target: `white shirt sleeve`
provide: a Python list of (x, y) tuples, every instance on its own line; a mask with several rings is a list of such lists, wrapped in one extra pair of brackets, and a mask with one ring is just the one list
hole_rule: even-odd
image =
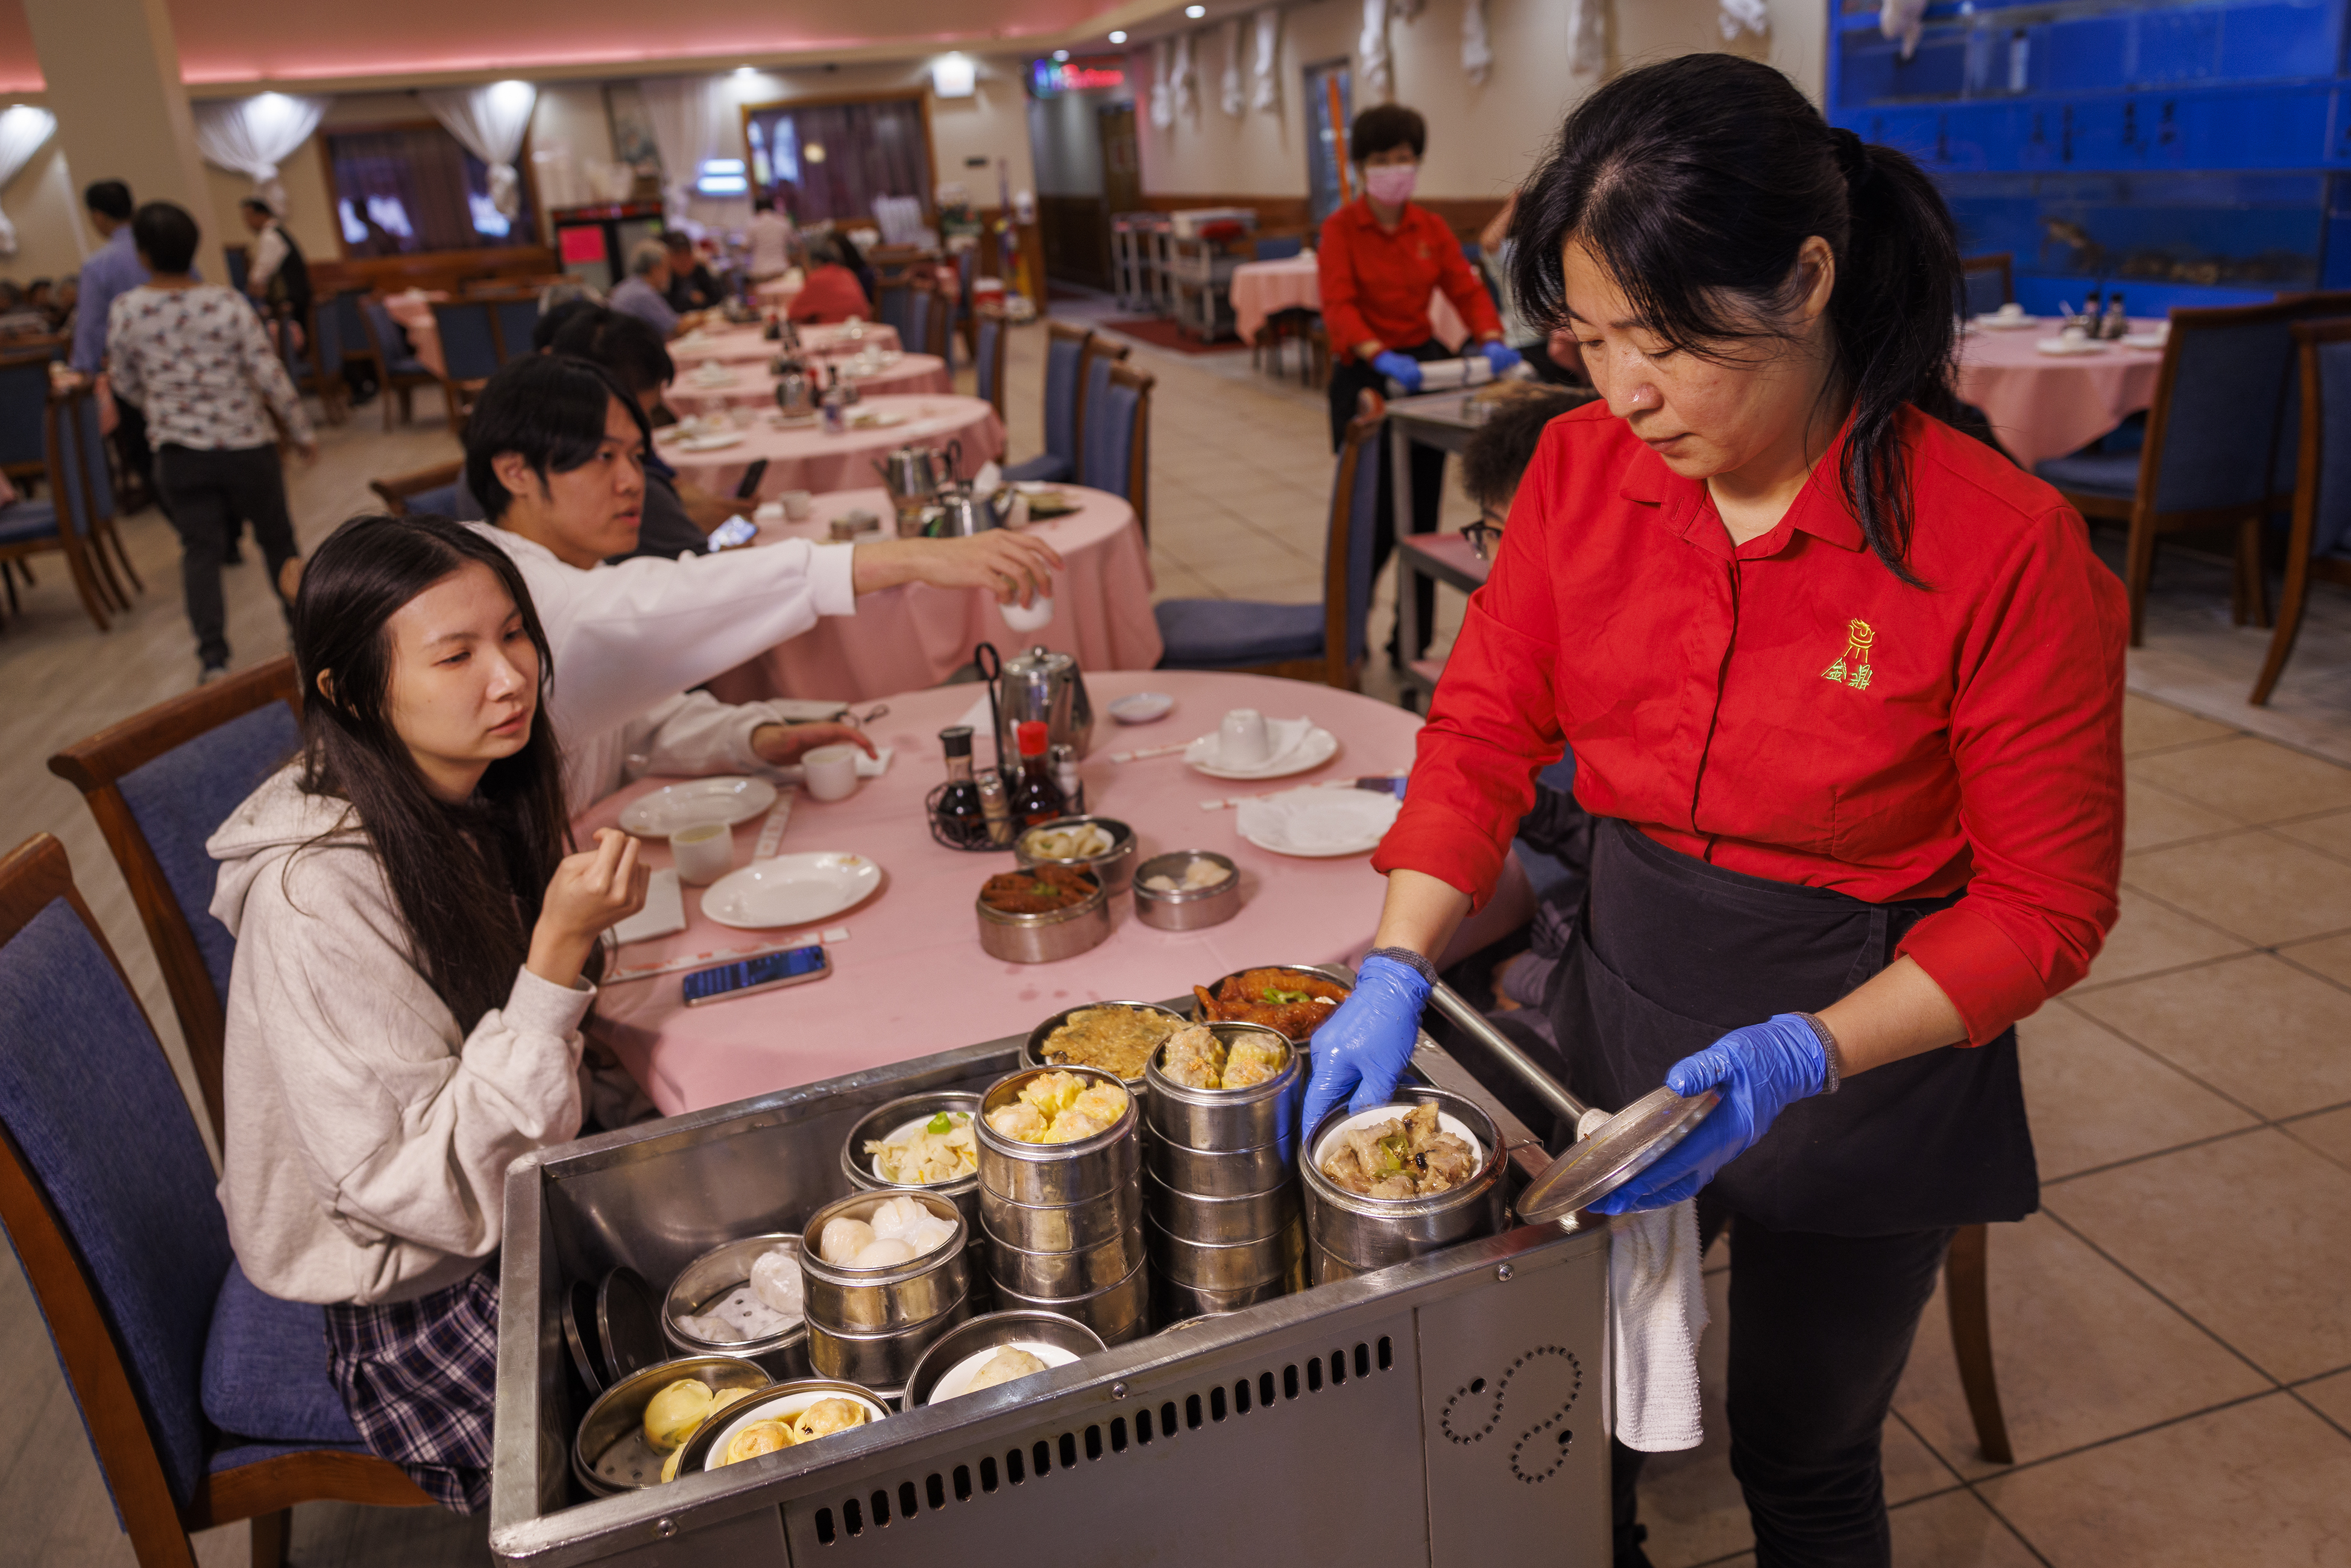
[(248, 270), (248, 288), (254, 291), (265, 287), (283, 265), (288, 254), (287, 240), (275, 225), (263, 231), (255, 246), (252, 261)]
[(542, 547), (490, 525), (474, 525), (506, 549), (522, 570), (554, 656), (549, 715), (559, 734), (587, 736), (616, 728), (658, 705), (810, 629), (820, 616), (854, 613), (853, 547), (794, 540), (714, 556), (634, 559), (584, 570), (562, 563)]

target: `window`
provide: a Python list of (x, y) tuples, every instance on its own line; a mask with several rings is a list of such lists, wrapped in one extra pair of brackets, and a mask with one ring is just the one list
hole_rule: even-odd
[(487, 168), (437, 124), (327, 132), (326, 140), (338, 217), (348, 256), (381, 256), (535, 243), (536, 216), (526, 183), (521, 211), (511, 220), (497, 211), (490, 197)]
[(746, 114), (746, 136), (751, 156), (751, 177), (756, 192), (773, 195), (797, 222), (872, 222), (877, 196), (913, 198), (929, 211), (933, 184), (928, 128), (920, 97), (848, 102), (779, 103), (751, 107)]

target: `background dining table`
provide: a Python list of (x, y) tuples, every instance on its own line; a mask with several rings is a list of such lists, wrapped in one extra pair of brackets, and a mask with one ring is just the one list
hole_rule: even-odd
[[(1384, 884), (1364, 853), (1318, 861), (1276, 855), (1240, 840), (1232, 809), (1203, 810), (1202, 801), (1408, 768), (1420, 720), (1386, 702), (1322, 685), (1235, 674), (1188, 672), (1087, 673), (1096, 719), (1092, 755), (1081, 765), (1090, 809), (1130, 824), (1144, 857), (1177, 849), (1212, 850), (1234, 860), (1242, 876), (1243, 908), (1228, 923), (1175, 934), (1139, 925), (1127, 894), (1112, 900), (1113, 936), (1086, 955), (1030, 966), (992, 958), (979, 948), (975, 904), (982, 883), (1015, 863), (1008, 851), (980, 853), (946, 849), (929, 837), (924, 799), (946, 777), (937, 730), (961, 721), (985, 690), (967, 685), (895, 695), (868, 734), (894, 752), (888, 770), (845, 800), (825, 803), (798, 795), (778, 852), (854, 852), (883, 868), (883, 887), (863, 904), (797, 932), (728, 929), (701, 914), (701, 889), (684, 890), (685, 931), (618, 949), (615, 967), (644, 968), (676, 957), (815, 939), (821, 930), (847, 928), (848, 937), (829, 941), (830, 978), (686, 1009), (677, 971), (604, 986), (587, 1029), (613, 1050), (664, 1114), (684, 1113), (1028, 1030), (1055, 1012), (1095, 999), (1162, 999), (1254, 965), (1353, 962), (1373, 944)], [(1274, 717), (1311, 716), (1343, 743), (1332, 762), (1283, 780), (1244, 785), (1205, 777), (1175, 755), (1118, 764), (1108, 753), (1177, 741), (1214, 730), (1224, 711), (1243, 706)], [(1120, 727), (1103, 711), (1109, 699), (1146, 689), (1174, 695), (1173, 713), (1153, 725)], [(642, 779), (582, 813), (578, 831), (614, 825), (627, 802), (671, 780)], [(747, 864), (763, 826), (757, 818), (735, 829), (737, 864)], [(656, 869), (671, 863), (665, 841), (646, 840), (643, 857)], [(984, 737), (974, 747), (983, 767), (993, 751)]]
[[(732, 406), (775, 407), (776, 375), (764, 364), (709, 360), (680, 374), (664, 392), (664, 401), (679, 413), (703, 413)], [(951, 393), (954, 386), (946, 361), (936, 355), (906, 353), (868, 371), (860, 356), (831, 356), (817, 361), (821, 366), (838, 366), (842, 378), (865, 395)]]
[[(814, 628), (708, 683), (713, 693), (727, 703), (781, 697), (862, 701), (940, 683), (970, 662), (977, 643), (987, 639), (1006, 652), (1040, 644), (1075, 655), (1083, 671), (1149, 670), (1165, 651), (1150, 602), (1154, 585), (1148, 549), (1129, 503), (1103, 491), (1064, 485), (1057, 487), (1079, 510), (1061, 517), (1024, 525), (1022, 530), (1050, 543), (1065, 563), (1055, 581), (1053, 620), (1040, 632), (1014, 632), (989, 592), (906, 584), (862, 597), (853, 616), (824, 617)], [(865, 538), (892, 538), (893, 510), (886, 490), (878, 487), (817, 496), (806, 521), (762, 523), (759, 544), (791, 538), (827, 539), (831, 519), (860, 509), (880, 517), (883, 528)]]
[[(1269, 316), (1279, 310), (1294, 308), (1320, 311), (1319, 262), (1312, 253), (1279, 260), (1238, 265), (1229, 279), (1228, 295), (1235, 317), (1237, 333), (1243, 341), (1252, 341)], [(1469, 334), (1466, 324), (1450, 300), (1442, 292), (1432, 291), (1428, 314), (1434, 335), (1449, 348), (1458, 347)]]
[[(708, 361), (764, 363), (773, 359), (784, 347), (779, 340), (768, 338), (762, 325), (749, 324), (696, 330), (672, 340), (667, 346), (673, 361), (682, 369)], [(821, 355), (853, 352), (869, 344), (892, 351), (902, 347), (896, 329), (883, 322), (869, 322), (801, 326), (795, 329), (799, 345), (804, 353)]]
[[(1961, 337), (1956, 387), (1961, 400), (1982, 410), (2004, 448), (2024, 467), (2075, 451), (2116, 428), (2133, 413), (2151, 407), (2164, 350), (2105, 342), (2091, 352), (2074, 355), (2046, 355), (2035, 345), (2057, 337), (2060, 322), (2049, 318), (2024, 328), (1995, 329), (1974, 324)], [(2160, 331), (2161, 320), (2132, 320), (2133, 334)]]
[(778, 425), (772, 413), (740, 411), (749, 427), (737, 431), (744, 439), (705, 450), (692, 449), (684, 436), (660, 441), (658, 454), (710, 495), (734, 496), (751, 462), (768, 461), (757, 495), (765, 500), (792, 490), (827, 493), (868, 486), (877, 476), (872, 463), (890, 449), (909, 444), (940, 450), (956, 442), (958, 454), (957, 477), (973, 477), (985, 464), (1001, 458), (1005, 446), (1005, 429), (994, 408), (983, 398), (951, 394), (862, 398), (852, 413), (903, 416), (898, 423), (850, 428), (838, 435), (826, 433), (820, 423), (787, 428)]

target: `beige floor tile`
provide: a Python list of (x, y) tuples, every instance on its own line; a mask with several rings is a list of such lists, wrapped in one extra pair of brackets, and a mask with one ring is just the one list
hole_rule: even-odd
[[(2097, 987), (2245, 951), (2249, 943), (2150, 899), (2126, 884), (2120, 891), (2118, 916), (2089, 973), (2075, 989)], [(2136, 860), (2126, 862), (2126, 878)]]
[(2253, 1118), (2241, 1109), (2061, 1001), (2049, 1004), (2020, 1025), (2021, 1063), (2040, 1175), (2043, 1182), (2252, 1125)]
[(2296, 1393), (2338, 1426), (2351, 1431), (2351, 1371), (2345, 1371), (2297, 1386)]
[(1179, 598), (1219, 598), (1226, 597), (1207, 580), (1181, 563), (1164, 559), (1154, 562), (1155, 601)]
[(2270, 832), (2254, 830), (2127, 856), (2122, 881), (2215, 926), (2264, 946), (2351, 928), (2351, 865)]
[(2351, 934), (2345, 934), (2281, 948), (2293, 963), (2314, 971), (2345, 987), (2351, 987)]
[[(2031, 1462), (2262, 1391), (2269, 1382), (2050, 1218), (2036, 1215), (2019, 1224), (1991, 1226), (1989, 1290), (1995, 1370), (2011, 1447), (2019, 1462)], [(1971, 1479), (2001, 1469), (1983, 1458), (1959, 1380), (1941, 1286), (1923, 1318), (1895, 1407), (1940, 1458)], [(2165, 1369), (2161, 1378), (2147, 1375), (2152, 1365)]]
[(2132, 692), (2126, 695), (2124, 713), (2124, 750), (2127, 756), (2192, 742), (2220, 738), (2233, 732), (2227, 727)]
[(2230, 831), (2240, 825), (2232, 819), (2185, 800), (2138, 779), (2126, 777), (2125, 848), (2127, 853)]
[(2258, 737), (2241, 737), (2134, 758), (2128, 765), (2130, 772), (2185, 798), (2251, 824), (2351, 808), (2351, 769)]
[(2219, 1091), (2267, 1116), (2283, 1116), (2351, 1102), (2351, 994), (2265, 954), (2259, 953), (2083, 993), (2068, 1001)]
[(2343, 811), (2281, 826), (2274, 830), (2288, 838), (2327, 852), (2351, 862), (2351, 811)]
[(2351, 1170), (2351, 1105), (2283, 1124), (2284, 1130), (2299, 1142)]
[[(2351, 1295), (2343, 1291), (2340, 1260), (2351, 1255), (2351, 1173), (2280, 1132), (2267, 1128), (2177, 1151), (2053, 1186), (2043, 1192), (2044, 1206), (2172, 1303), (2273, 1377), (2289, 1381), (2351, 1365)], [(2308, 1268), (2306, 1260), (2333, 1260), (2333, 1266)]]
[(1984, 1496), (2058, 1568), (2211, 1568), (2220, 1564), (2342, 1564), (2351, 1562), (2351, 1441), (2284, 1394), (2277, 1394), (1985, 1482)]
[(2025, 1542), (1977, 1496), (1966, 1490), (1954, 1490), (1892, 1509), (1889, 1515), (1894, 1562), (1903, 1568), (2033, 1568), (2040, 1561)]

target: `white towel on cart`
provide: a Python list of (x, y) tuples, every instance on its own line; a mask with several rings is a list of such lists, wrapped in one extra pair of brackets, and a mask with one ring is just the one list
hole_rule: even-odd
[[(1685, 1200), (1671, 1207), (1613, 1219), (1610, 1269), (1609, 1389), (1616, 1439), (1637, 1452), (1667, 1452), (1697, 1448), (1703, 1438), (1697, 1352), (1708, 1319), (1694, 1200)], [(1589, 1135), (1609, 1117), (1596, 1109), (1579, 1121), (1578, 1137)]]

